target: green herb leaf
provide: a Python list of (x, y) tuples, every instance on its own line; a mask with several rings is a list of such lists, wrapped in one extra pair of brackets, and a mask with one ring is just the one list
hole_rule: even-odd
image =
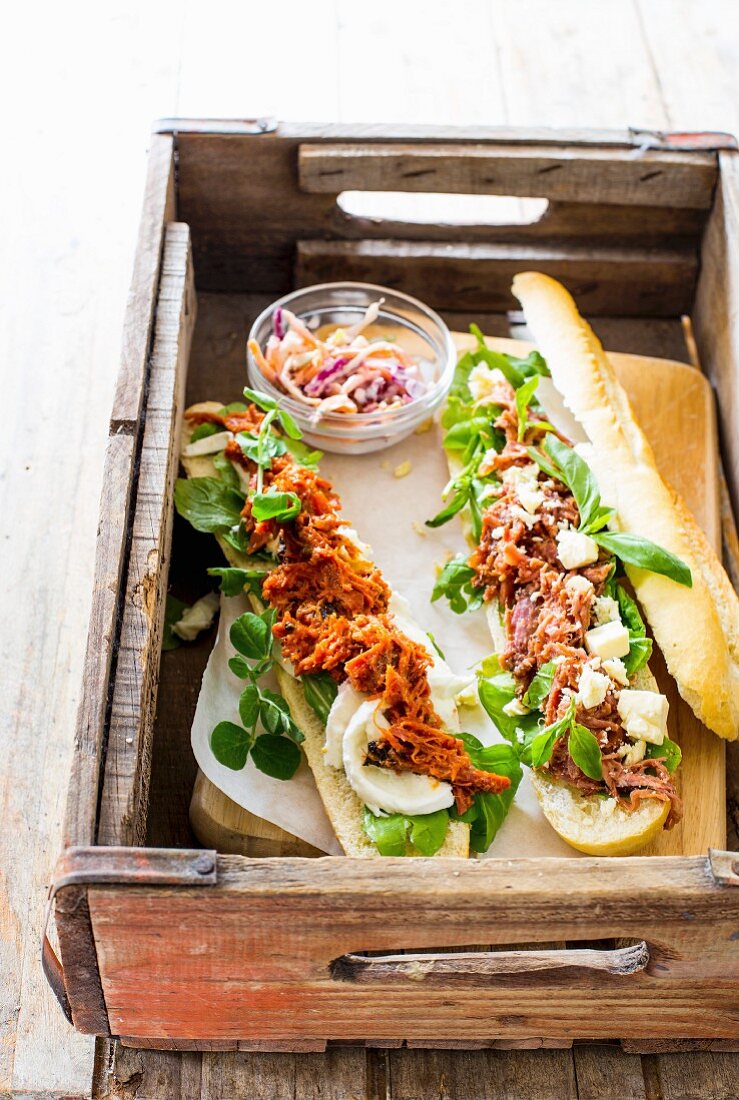
[(446, 660), (444, 653), (439, 646), (436, 640), (434, 635), (431, 631), (427, 631), (427, 636), (429, 639), (434, 650), (442, 660)]
[(519, 442), (523, 440), (528, 426), (528, 407), (538, 386), (539, 380), (539, 376), (535, 374), (517, 389), (515, 395), (515, 399), (518, 418), (518, 438)]
[(650, 659), (653, 646), (652, 640), (646, 636), (646, 628), (636, 603), (621, 585), (615, 585), (615, 594), (619, 607), (621, 620), (628, 630), (629, 634), (630, 647), (628, 655), (624, 659), (624, 664), (629, 678)]
[(272, 633), (271, 629), (274, 621), (274, 612), (270, 610), (260, 615), (250, 612), (245, 612), (232, 623), (229, 636), (232, 644), (236, 650), (244, 656), (252, 660), (262, 660), (270, 657), (272, 646)]
[(663, 575), (688, 588), (692, 587), (692, 577), (691, 570), (681, 559), (652, 542), (637, 535), (623, 532), (611, 532), (601, 531), (592, 535), (595, 541), (605, 549), (619, 557), (623, 562)]
[(645, 757), (652, 759), (661, 759), (668, 771), (672, 774), (680, 764), (682, 757), (681, 749), (677, 743), (665, 736), (663, 744), (659, 746), (649, 743), (646, 745)]
[(288, 437), (283, 441), (288, 451), (299, 464), (311, 469), (315, 469), (320, 461), (323, 457), (323, 453), (319, 450), (314, 450), (300, 440)]
[(549, 695), (556, 670), (555, 662), (551, 661), (543, 665), (535, 675), (522, 699), (523, 704), (532, 709), (539, 708)]
[(302, 438), (302, 433), (294, 419), (286, 410), (282, 409), (278, 413), (278, 419), (285, 433), (291, 440), (298, 441)]
[(439, 513), (431, 519), (425, 521), (425, 525), (432, 528), (437, 528), (445, 524), (461, 511), (467, 503), (470, 498), (470, 488), (468, 485), (466, 488), (458, 490), (451, 499)]
[(210, 422), (205, 422), (196, 426), (193, 431), (190, 438), (190, 443), (194, 443), (204, 438), (207, 438), (224, 430), (220, 425)]
[(518, 742), (517, 730), (522, 730), (533, 735), (539, 727), (540, 715), (536, 712), (526, 715), (508, 715), (504, 708), (516, 698), (516, 685), (512, 674), (502, 669), (498, 657), (494, 655), (484, 661), (478, 676), (478, 695), (482, 705), (504, 738), (513, 744)]
[[(507, 744), (497, 744), (476, 750), (469, 742), (470, 735), (459, 735), (464, 739), (474, 766), (499, 775), (507, 776), (511, 781), (510, 787), (499, 794), (476, 794), (471, 808), (460, 818), (469, 822), (471, 826), (470, 837), (470, 846), (473, 851), (480, 853), (487, 851), (498, 832), (512, 804), (522, 777), (522, 772), (515, 748)], [(451, 816), (457, 817), (456, 811), (452, 811)]]
[(222, 532), (240, 523), (240, 517), (244, 502), (244, 496), (226, 485), (219, 478), (206, 477), (190, 479), (178, 479), (175, 486), (174, 498), (177, 511), (197, 530), (210, 533)]
[(242, 680), (251, 679), (251, 666), (240, 656), (236, 656), (228, 659), (228, 666), (232, 673)]
[(597, 482), (588, 465), (574, 450), (563, 443), (553, 434), (548, 434), (544, 439), (543, 449), (559, 470), (558, 478), (565, 483), (572, 493), (576, 501), (580, 517), (579, 531), (585, 530), (598, 511), (600, 504), (600, 495)]
[(278, 410), (278, 406), (276, 401), (260, 391), (258, 391), (245, 387), (243, 391), (244, 396), (253, 404), (263, 411), (267, 411)]
[(245, 413), (247, 410), (247, 406), (242, 402), (232, 402), (222, 407), (219, 411), (219, 415), (223, 417), (239, 413)]
[(271, 734), (283, 734), (298, 743), (304, 741), (304, 735), (298, 726), (294, 723), (286, 700), (280, 695), (268, 689), (262, 689), (260, 703), (260, 715), (263, 726)]
[(273, 519), (284, 523), (296, 517), (301, 509), (301, 501), (295, 492), (277, 492), (269, 489), (267, 492), (255, 494), (251, 499), (252, 514), (259, 522)]
[(213, 567), (208, 569), (208, 575), (220, 578), (221, 586), (221, 592), (229, 598), (241, 594), (245, 589), (262, 599), (262, 585), (267, 573), (262, 570), (251, 570), (234, 567)]
[(211, 733), (210, 742), (212, 751), (219, 763), (235, 771), (243, 769), (246, 764), (248, 753), (254, 739), (240, 726), (230, 721), (224, 721), (217, 724)]
[(469, 445), (471, 441), (476, 441), (481, 435), (491, 435), (491, 417), (478, 415), (471, 418), (458, 421), (446, 432), (443, 444), (446, 450), (454, 452), (463, 452)]
[(410, 840), (412, 845), (422, 856), (431, 857), (443, 846), (446, 836), (449, 823), (449, 815), (447, 810), (442, 809), (433, 813), (409, 816), (407, 820), (410, 828)]
[(300, 681), (307, 702), (322, 722), (326, 723), (330, 711), (338, 692), (338, 686), (335, 680), (326, 672), (302, 676)]
[(395, 814), (384, 816), (376, 816), (365, 806), (363, 816), (363, 829), (367, 835), (377, 847), (382, 856), (405, 856), (408, 825), (406, 817), (400, 814)]
[(301, 751), (293, 741), (280, 735), (265, 733), (257, 737), (251, 749), (251, 756), (255, 765), (259, 770), (273, 778), (284, 780), (290, 779), (296, 773), (301, 761)]
[(259, 690), (254, 683), (249, 683), (241, 694), (239, 702), (239, 713), (244, 726), (251, 730), (256, 726), (260, 711), (260, 695)]
[(260, 437), (256, 434), (249, 432), (241, 432), (236, 435), (236, 440), (241, 448), (243, 454), (254, 463), (265, 468), (270, 468), (273, 458), (286, 453), (287, 449), (286, 443), (276, 435), (267, 432)]
[(520, 760), (529, 767), (541, 767), (550, 759), (555, 742), (569, 731), (574, 721), (576, 707), (575, 700), (572, 699), (564, 716), (539, 731), (527, 732), (519, 752)]
[(475, 587), (471, 583), (475, 576), (475, 572), (460, 555), (445, 564), (434, 586), (431, 596), (431, 602), (438, 600), (441, 596), (445, 596), (449, 602), (451, 609), (457, 614), (478, 609), (483, 603), (482, 589)]
[(594, 780), (599, 780), (603, 778), (602, 755), (600, 746), (595, 736), (590, 730), (574, 721), (570, 731), (568, 746), (569, 752), (574, 762), (586, 776)]
[(220, 532), (220, 537), (224, 539), (232, 548), (245, 555), (249, 555), (249, 539), (244, 528), (240, 522), (229, 529)]
[(241, 485), (237, 471), (230, 459), (228, 459), (222, 450), (211, 457), (215, 467), (218, 472), (219, 479), (225, 483), (228, 487), (236, 490), (241, 493)]

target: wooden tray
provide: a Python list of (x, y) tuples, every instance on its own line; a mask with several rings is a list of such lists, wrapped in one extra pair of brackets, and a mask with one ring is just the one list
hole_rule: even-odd
[[(718, 742), (705, 739), (677, 709), (683, 743), (697, 745), (683, 774), (701, 784), (679, 843), (696, 854), (610, 860), (585, 858), (464, 861), (250, 858), (197, 850), (186, 813), (196, 774), (189, 746), (189, 723), (210, 638), (159, 659), (167, 579), (182, 593), (212, 560), (212, 543), (173, 523), (172, 486), (177, 464), (177, 424), (184, 402), (217, 392), (235, 394), (243, 383), (243, 340), (250, 321), (263, 305), (298, 281), (355, 275), (422, 292), (461, 330), (473, 315), (492, 336), (510, 334), (510, 273), (533, 265), (564, 279), (614, 350), (686, 359), (679, 314), (692, 312), (697, 353), (717, 389), (730, 491), (739, 489), (735, 352), (739, 345), (733, 287), (739, 285), (739, 263), (729, 244), (739, 232), (736, 154), (711, 150), (711, 140), (653, 139), (654, 148), (638, 154), (628, 135), (390, 132), (285, 127), (268, 134), (255, 125), (177, 122), (155, 137), (107, 456), (92, 617), (63, 855), (53, 889), (62, 966), (46, 948), (46, 966), (78, 1029), (139, 1045), (210, 1049), (320, 1049), (329, 1041), (563, 1045), (577, 1038), (628, 1038), (631, 1048), (658, 1038), (700, 1038), (709, 1045), (738, 1039), (739, 856), (704, 848), (723, 839), (715, 803), (721, 783)], [(347, 188), (535, 194), (550, 199), (546, 217), (532, 226), (420, 226), (349, 218), (337, 207), (337, 192)], [(705, 387), (697, 371), (675, 366), (660, 376), (658, 406), (693, 382), (701, 425), (706, 426)], [(700, 517), (715, 534), (716, 499)], [(201, 316), (195, 325), (194, 271)]]

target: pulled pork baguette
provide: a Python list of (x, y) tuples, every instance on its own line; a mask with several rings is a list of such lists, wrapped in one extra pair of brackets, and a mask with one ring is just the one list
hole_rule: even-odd
[[(363, 802), (349, 784), (343, 771), (327, 766), (324, 753), (325, 727), (307, 702), (300, 681), (279, 666), (276, 670), (280, 691), (288, 703), (293, 719), (305, 735), (302, 748), (314, 776), (319, 793), (340, 844), (348, 856), (359, 858), (380, 857), (377, 848), (362, 829)], [(432, 858), (454, 857), (465, 858), (469, 856), (469, 825), (461, 821), (450, 821), (444, 844)], [(217, 414), (222, 407), (220, 402), (204, 402), (192, 406), (186, 412), (182, 431), (181, 452), (188, 446), (199, 414)], [(218, 476), (212, 455), (189, 456), (181, 453), (181, 461), (188, 478)], [(249, 557), (235, 549), (220, 536), (216, 535), (220, 547), (230, 565), (240, 568), (251, 568), (253, 564)], [(261, 610), (260, 603), (251, 597), (255, 611)]]
[(532, 271), (515, 276), (512, 290), (520, 302), (537, 346), (549, 366), (554, 385), (590, 440), (586, 458), (598, 481), (604, 500), (617, 511), (619, 530), (650, 538), (682, 559), (692, 569), (692, 588), (677, 585), (663, 576), (628, 565), (626, 570), (680, 693), (699, 719), (719, 736), (733, 741), (739, 733), (739, 599), (711, 546), (683, 502), (660, 476), (651, 447), (635, 418), (629, 402), (598, 339), (580, 315), (570, 294), (555, 279)]

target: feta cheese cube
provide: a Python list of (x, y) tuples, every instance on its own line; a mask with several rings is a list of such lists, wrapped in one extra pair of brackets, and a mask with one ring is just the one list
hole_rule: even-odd
[(593, 608), (595, 618), (598, 624), (601, 624), (620, 619), (620, 615), (619, 606), (616, 600), (608, 596), (595, 597)]
[(539, 466), (535, 463), (528, 463), (523, 466), (511, 466), (502, 475), (503, 482), (514, 489), (524, 509), (533, 515), (544, 500), (544, 494), (538, 486)]
[(496, 368), (490, 369), (484, 362), (475, 366), (469, 375), (468, 386), (473, 399), (477, 403), (489, 402), (492, 393), (495, 387), (506, 380), (502, 372)]
[(587, 578), (581, 575), (577, 574), (568, 578), (566, 582), (566, 587), (574, 593), (586, 595), (593, 591), (593, 586)]
[(531, 529), (536, 524), (536, 517), (518, 505), (511, 505), (511, 514), (522, 521), (527, 529)]
[(529, 709), (517, 698), (514, 698), (504, 705), (502, 709), (505, 714), (511, 717), (518, 716), (523, 716), (530, 713)]
[(575, 569), (595, 562), (599, 554), (598, 544), (588, 536), (570, 528), (561, 528), (557, 535), (558, 553), (559, 560), (565, 569)]
[(629, 746), (623, 746), (618, 751), (618, 755), (622, 757), (623, 763), (626, 767), (640, 762), (644, 759), (646, 750), (646, 741), (639, 739)]
[(610, 678), (606, 674), (596, 671), (591, 665), (587, 664), (583, 667), (580, 677), (576, 699), (585, 709), (590, 709), (599, 705), (603, 702), (610, 684)]
[(631, 689), (625, 689), (620, 692), (617, 708), (628, 736), (635, 741), (642, 740), (658, 746), (662, 745), (665, 738), (669, 703), (666, 696), (655, 692)]
[(620, 658), (627, 655), (630, 647), (628, 629), (619, 621), (612, 621), (593, 628), (585, 633), (585, 642), (588, 652), (597, 656), (604, 660), (616, 657)]
[(618, 684), (627, 687), (629, 683), (628, 675), (623, 661), (619, 658), (613, 658), (603, 661), (602, 667), (607, 674)]

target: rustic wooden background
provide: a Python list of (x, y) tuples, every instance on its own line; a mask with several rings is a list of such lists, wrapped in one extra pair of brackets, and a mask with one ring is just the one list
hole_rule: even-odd
[(441, 0), (286, 0), (276, 3), (116, 0), (102, 4), (73, 2), (16, 6), (4, 15), (1, 75), (4, 156), (0, 180), (0, 365), (3, 401), (0, 475), (0, 747), (0, 1096), (166, 1097), (421, 1100), (475, 1100), (479, 1097), (712, 1098), (739, 1096), (739, 1056), (715, 1053), (638, 1056), (592, 1045), (570, 1051), (374, 1052), (347, 1048), (309, 1055), (148, 1055), (121, 1050), (112, 1066), (95, 1064), (93, 1042), (70, 1032), (45, 987), (37, 961), (43, 894), (57, 849), (88, 614), (102, 458), (142, 188), (149, 123), (157, 116), (269, 114), (288, 119), (729, 130), (739, 133), (739, 0), (460, 0), (452, 6)]

